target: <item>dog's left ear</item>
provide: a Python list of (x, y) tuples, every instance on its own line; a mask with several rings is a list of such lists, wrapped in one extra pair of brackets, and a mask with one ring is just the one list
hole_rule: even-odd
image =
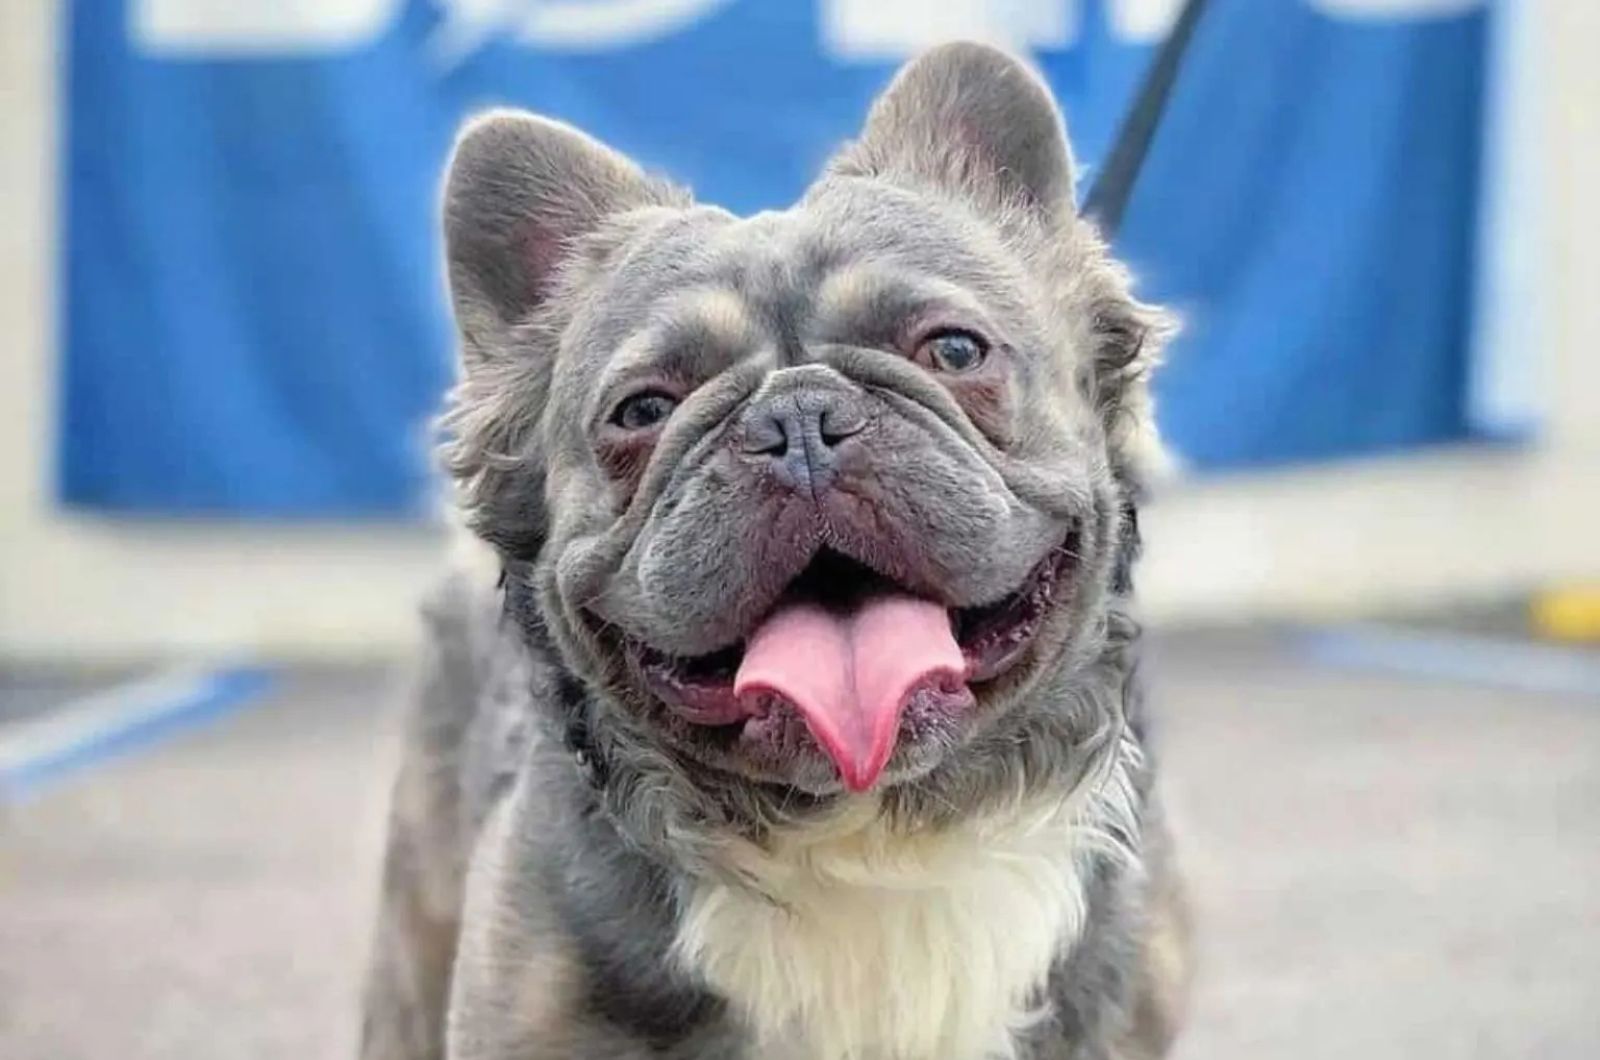
[[(968, 203), (983, 216), (1003, 223), (1027, 212), (1043, 223), (1049, 240), (1068, 241), (1065, 229), (1077, 223), (1074, 164), (1061, 114), (1044, 82), (1019, 59), (985, 44), (955, 43), (934, 48), (904, 66), (873, 106), (859, 140), (845, 147), (829, 167), (832, 175), (879, 178), (904, 187)], [(1094, 397), (1104, 419), (1116, 461), (1131, 480), (1162, 465), (1146, 384), (1148, 375), (1174, 326), (1169, 316), (1132, 298), (1126, 272), (1105, 258), (1096, 240), (1075, 267), (1089, 271), (1095, 339)]]
[(842, 152), (830, 169), (836, 174), (883, 177), (897, 183), (974, 199), (985, 208), (1023, 202), (1056, 219), (1074, 213), (1074, 166), (1060, 113), (1044, 83), (1021, 61), (991, 46), (956, 42), (933, 49), (904, 66), (872, 108), (860, 139)]

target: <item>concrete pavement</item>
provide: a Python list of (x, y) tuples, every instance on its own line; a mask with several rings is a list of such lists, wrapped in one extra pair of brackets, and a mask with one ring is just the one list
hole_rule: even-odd
[[(1199, 914), (1203, 970), (1181, 1060), (1395, 1060), (1491, 1058), (1587, 1059), (1600, 1056), (1600, 702), (1407, 681), (1307, 667), (1258, 634), (1159, 638), (1149, 666), (1160, 716), (1166, 787)], [(394, 696), (383, 674), (358, 670), (294, 675), (266, 702), (162, 746), (70, 779), (0, 816), (0, 1055), (9, 1060), (336, 1059), (353, 1055), (358, 974), (365, 957), (384, 795), (395, 752)]]

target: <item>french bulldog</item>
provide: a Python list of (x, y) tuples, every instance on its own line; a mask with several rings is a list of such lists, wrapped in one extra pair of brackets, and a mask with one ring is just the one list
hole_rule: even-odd
[(1186, 916), (1159, 802), (1136, 674), (1140, 632), (1130, 612), (1142, 481), (1155, 447), (1147, 379), (1170, 329), (1166, 315), (1132, 297), (1128, 276), (1075, 205), (1075, 172), (1058, 107), (1027, 66), (988, 46), (954, 43), (910, 62), (872, 107), (863, 129), (792, 208), (742, 218), (702, 204), (572, 127), (521, 112), (491, 112), (460, 134), (443, 192), (443, 228), (462, 368), (442, 421), (444, 460), (483, 563), (463, 562), (430, 600), (428, 641), (396, 791), (361, 1048), (366, 1060), (608, 1058), (836, 1060), (1129, 1059), (1162, 1056), (1179, 1024), (1187, 975)]

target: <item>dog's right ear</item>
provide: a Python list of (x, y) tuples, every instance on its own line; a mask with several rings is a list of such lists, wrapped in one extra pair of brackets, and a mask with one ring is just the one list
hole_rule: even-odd
[(463, 370), (440, 421), (443, 463), (457, 483), (457, 501), (471, 528), (509, 557), (531, 559), (542, 546), (547, 524), (544, 494), (545, 466), (540, 435), (561, 324), (538, 312), (585, 267), (604, 263), (603, 239), (598, 236), (609, 218), (643, 207), (683, 204), (685, 197), (668, 185), (650, 179), (630, 160), (569, 126), (521, 112), (499, 111), (467, 124), (457, 143), (444, 188), (443, 219), (449, 282), (460, 339)]
[(491, 353), (510, 329), (525, 321), (553, 292), (577, 245), (609, 217), (635, 208), (677, 202), (677, 191), (648, 177), (632, 161), (568, 125), (523, 112), (495, 111), (468, 123), (458, 138), (445, 186), (443, 219), (450, 288), (467, 363)]

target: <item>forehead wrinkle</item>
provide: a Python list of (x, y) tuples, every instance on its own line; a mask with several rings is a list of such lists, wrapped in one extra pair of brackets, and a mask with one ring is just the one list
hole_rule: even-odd
[(835, 271), (823, 280), (817, 299), (818, 316), (830, 324), (853, 322), (885, 313), (902, 315), (928, 309), (943, 308), (974, 317), (976, 322), (987, 322), (990, 316), (977, 296), (961, 285), (936, 276), (866, 264), (855, 264)]
[(623, 341), (603, 373), (600, 389), (607, 390), (619, 381), (639, 375), (663, 375), (687, 382), (697, 382), (723, 364), (739, 358), (761, 341), (761, 331), (743, 298), (735, 291), (721, 287), (692, 288), (663, 300), (651, 310), (644, 326)]
[(783, 356), (799, 350), (798, 339), (813, 311), (811, 287), (806, 281), (799, 263), (790, 256), (791, 246), (773, 246), (744, 257), (731, 279), (755, 329), (769, 341), (774, 342)]
[(819, 191), (809, 202), (839, 242), (847, 246), (851, 260), (890, 265), (897, 271), (942, 279), (971, 293), (1000, 316), (1029, 310), (1034, 279), (1030, 273), (1027, 248), (1011, 246), (990, 224), (962, 209), (876, 182), (845, 182)]
[(662, 330), (671, 335), (695, 335), (707, 344), (732, 352), (739, 352), (759, 341), (759, 327), (744, 296), (729, 286), (713, 286), (686, 291), (670, 300), (665, 307), (661, 322)]
[(718, 274), (723, 283), (743, 297), (745, 307), (760, 327), (781, 339), (801, 332), (815, 309), (815, 295), (822, 277), (838, 265), (850, 253), (845, 239), (813, 211), (799, 205), (786, 210), (761, 213), (717, 233), (716, 244), (723, 265)]
[(820, 285), (816, 302), (818, 314), (825, 319), (834, 320), (854, 317), (868, 310), (874, 300), (881, 292), (884, 280), (879, 271), (860, 264), (848, 264), (825, 275)]
[(576, 306), (567, 342), (577, 353), (576, 369), (592, 377), (597, 353), (615, 349), (649, 326), (658, 306), (676, 290), (707, 285), (714, 276), (715, 259), (706, 249), (717, 231), (733, 223), (729, 214), (712, 208), (697, 207), (666, 218), (638, 235), (605, 268), (603, 278), (583, 294)]

